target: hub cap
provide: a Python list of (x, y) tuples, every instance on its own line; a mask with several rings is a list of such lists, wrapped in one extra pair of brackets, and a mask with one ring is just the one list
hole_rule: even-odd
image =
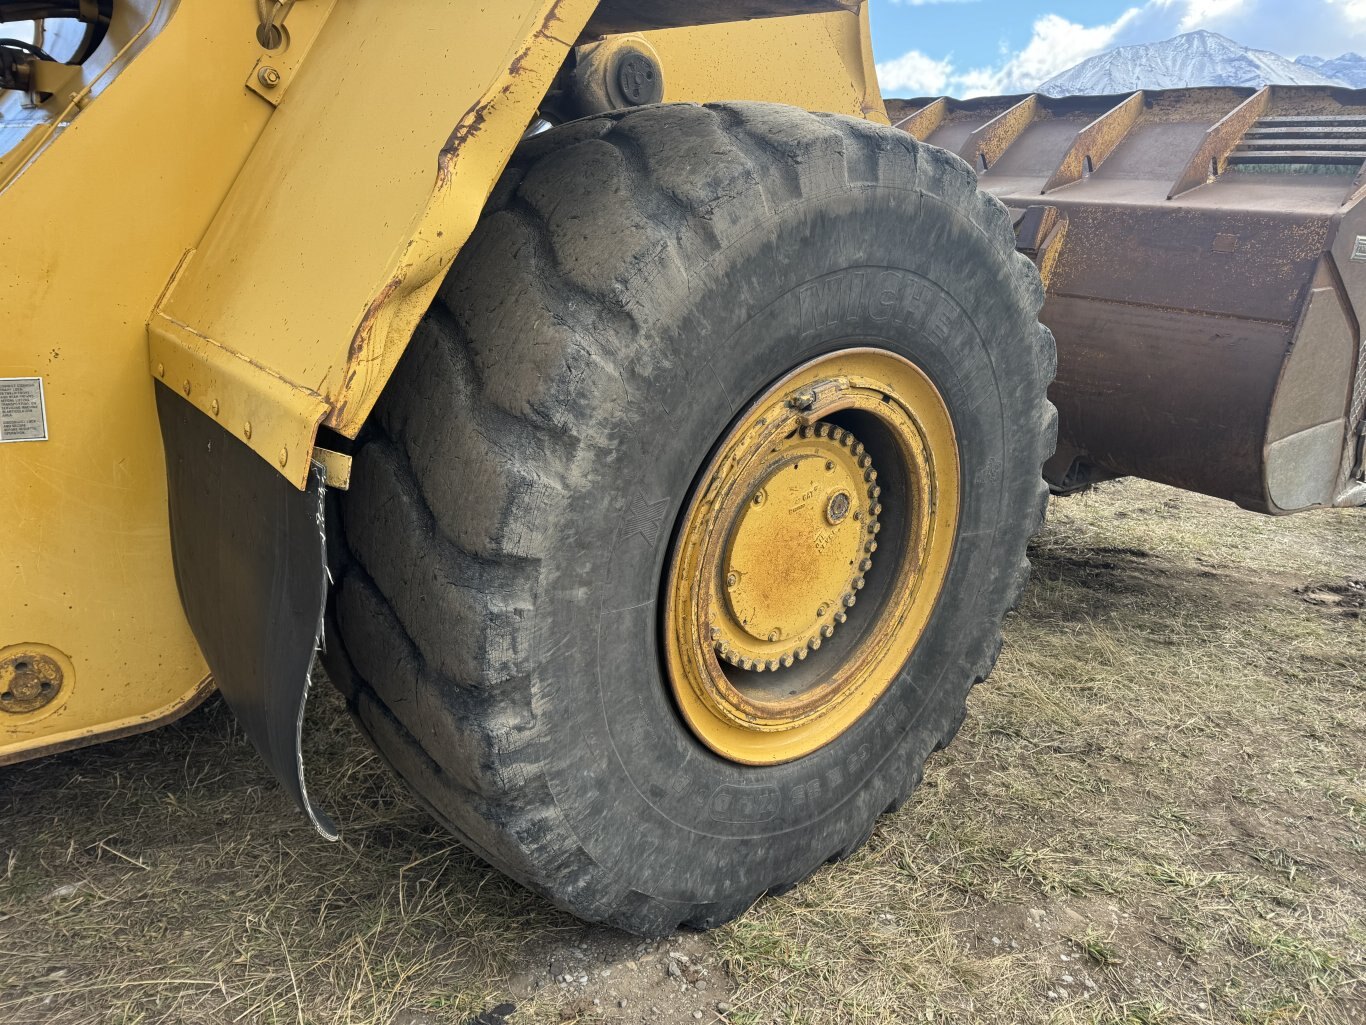
[(717, 636), (714, 647), (725, 662), (743, 670), (762, 672), (788, 668), (820, 647), (846, 619), (864, 583), (876, 545), (880, 493), (870, 455), (850, 433), (829, 423), (807, 426), (775, 445), (767, 465), (759, 470), (759, 484), (735, 520), (725, 555), (725, 587), (710, 612)]
[(716, 753), (744, 764), (766, 764), (797, 759), (827, 744), (853, 725), (889, 687), (914, 648), (939, 595), (951, 556), (958, 515), (959, 452), (945, 403), (927, 376), (908, 360), (878, 349), (850, 349), (815, 360), (788, 375), (743, 413), (702, 475), (683, 518), (665, 586), (664, 642), (670, 683), (681, 711), (695, 734)]

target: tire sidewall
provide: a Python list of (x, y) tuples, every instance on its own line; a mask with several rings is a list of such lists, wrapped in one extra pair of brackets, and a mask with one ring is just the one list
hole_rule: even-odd
[[(532, 663), (537, 715), (554, 721), (541, 756), (547, 789), (584, 850), (632, 889), (662, 900), (695, 903), (768, 888), (800, 876), (848, 847), (873, 817), (905, 792), (909, 776), (956, 724), (977, 666), (991, 657), (1027, 530), (1018, 507), (1034, 503), (1038, 476), (1032, 439), (1008, 426), (1038, 418), (1033, 313), (998, 243), (978, 227), (967, 205), (904, 189), (870, 186), (805, 198), (775, 214), (691, 273), (686, 295), (651, 294), (645, 281), (633, 339), (618, 339), (616, 350), (641, 354), (622, 369), (630, 400), (607, 414), (581, 461), (582, 481), (564, 496), (559, 531), (570, 543), (540, 567)], [(934, 381), (950, 410), (960, 446), (961, 512), (953, 557), (937, 608), (905, 667), (874, 708), (834, 742), (798, 761), (771, 767), (742, 766), (714, 755), (692, 734), (673, 703), (660, 649), (661, 594), (675, 528), (701, 468), (733, 419), (775, 380), (811, 359), (852, 345), (882, 348), (910, 359)]]

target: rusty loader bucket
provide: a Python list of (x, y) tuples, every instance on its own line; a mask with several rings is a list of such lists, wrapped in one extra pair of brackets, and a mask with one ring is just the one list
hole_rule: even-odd
[(1311, 87), (1271, 87), (1263, 89), (1195, 89), (1062, 99), (1036, 95), (968, 100), (887, 101), (893, 123), (920, 139), (958, 153), (978, 171), (982, 185), (1015, 212), (1019, 248), (1037, 262), (1049, 292), (1043, 318), (1058, 339), (1059, 369), (1052, 396), (1061, 414), (1060, 446), (1046, 473), (1055, 489), (1064, 492), (1107, 477), (1134, 475), (1234, 501), (1248, 509), (1277, 514), (1322, 507), (1366, 504), (1363, 459), (1366, 372), (1359, 318), (1366, 304), (1366, 91)]

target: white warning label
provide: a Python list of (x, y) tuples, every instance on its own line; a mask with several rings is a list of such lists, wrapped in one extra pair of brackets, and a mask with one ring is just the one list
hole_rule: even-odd
[(0, 378), (0, 443), (47, 440), (47, 426), (42, 379), (38, 377), (24, 378)]

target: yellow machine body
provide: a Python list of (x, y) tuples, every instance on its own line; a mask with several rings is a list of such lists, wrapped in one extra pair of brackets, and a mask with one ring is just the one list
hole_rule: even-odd
[[(506, 163), (568, 61), (588, 47), (614, 46), (627, 31), (657, 55), (667, 101), (772, 100), (887, 122), (872, 65), (866, 9), (848, 0), (718, 3), (508, 0), (495, 4), (377, 0), (118, 0), (106, 37), (85, 64), (43, 79), (44, 94), (0, 92), (0, 377), (39, 396), (46, 440), (0, 441), (6, 512), (0, 550), (0, 683), (14, 708), (0, 708), (0, 764), (149, 728), (183, 713), (213, 687), (178, 594), (167, 513), (167, 470), (154, 393), (158, 381), (182, 396), (301, 489), (316, 459), (333, 486), (345, 486), (348, 458), (316, 446), (320, 427), (350, 438), (359, 431)], [(268, 50), (259, 38), (264, 11), (283, 22), (283, 44)]]

